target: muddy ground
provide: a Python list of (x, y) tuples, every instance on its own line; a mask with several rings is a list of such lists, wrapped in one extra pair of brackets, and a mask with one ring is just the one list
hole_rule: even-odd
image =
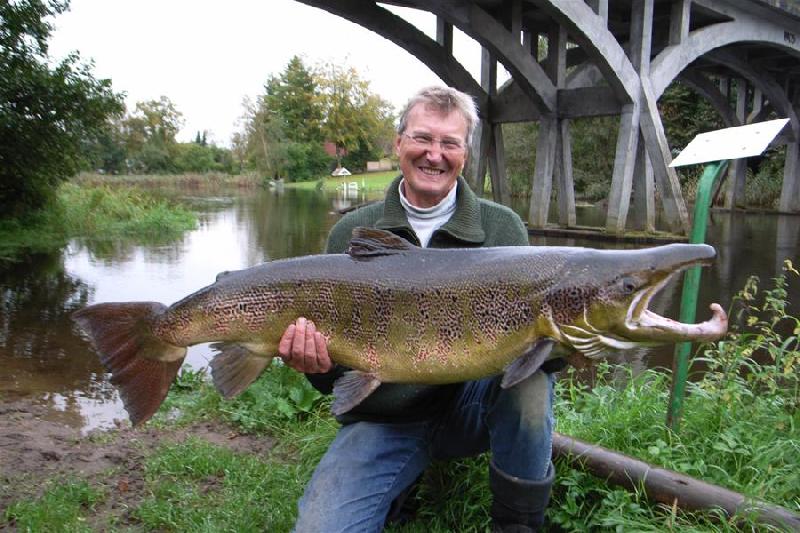
[(92, 521), (99, 524), (108, 523), (109, 514), (118, 518), (117, 523), (123, 525), (128, 522), (126, 515), (129, 508), (136, 508), (146, 497), (142, 465), (145, 457), (157, 447), (169, 442), (181, 442), (190, 436), (207, 440), (213, 444), (227, 447), (233, 451), (263, 456), (273, 443), (268, 438), (243, 435), (226, 426), (211, 422), (178, 429), (157, 429), (121, 427), (111, 431), (95, 431), (85, 436), (77, 429), (60, 422), (48, 420), (48, 409), (26, 400), (7, 402), (0, 401), (0, 531), (15, 531), (14, 523), (6, 523), (2, 515), (10, 503), (39, 496), (47, 480), (67, 476), (88, 479), (93, 486), (106, 486), (107, 497), (98, 507)]

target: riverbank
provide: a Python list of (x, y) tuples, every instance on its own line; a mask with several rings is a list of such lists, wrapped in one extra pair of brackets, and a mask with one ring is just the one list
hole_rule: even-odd
[(326, 190), (335, 191), (342, 190), (374, 192), (383, 192), (386, 188), (400, 173), (396, 170), (389, 171), (355, 174), (348, 176), (327, 176), (315, 181), (297, 182), (285, 182), (284, 187), (302, 190)]
[(80, 184), (70, 182), (60, 185), (52, 205), (21, 220), (0, 220), (0, 260), (11, 260), (21, 252), (47, 251), (64, 246), (68, 239), (77, 237), (89, 241), (111, 240), (124, 237), (137, 242), (166, 242), (197, 226), (197, 218), (191, 211), (177, 203), (151, 193), (141, 188), (121, 185), (94, 184), (90, 181), (81, 181)]
[(195, 173), (159, 175), (151, 174), (136, 175), (132, 174), (111, 175), (92, 173), (81, 173), (69, 181), (82, 186), (117, 185), (142, 187), (146, 188), (159, 187), (200, 188), (206, 189), (223, 188), (255, 188), (263, 186), (263, 180), (254, 173), (246, 173), (234, 175), (221, 173), (209, 173), (199, 174)]
[[(125, 421), (118, 430), (81, 436), (58, 426), (32, 403), (4, 403), (0, 409), (1, 476), (0, 483), (0, 527), (21, 530), (244, 531), (288, 531), (293, 521), (296, 503), (314, 467), (337, 429), (328, 411), (330, 402), (309, 387), (303, 377), (277, 363), (235, 401), (223, 401), (201, 372), (185, 372), (177, 382), (157, 417), (142, 428), (130, 429)], [(708, 370), (690, 384), (681, 433), (668, 432), (663, 425), (669, 393), (669, 372), (652, 368), (633, 378), (627, 366), (601, 366), (589, 382), (574, 370), (563, 371), (557, 385), (555, 411), (559, 431), (728, 488), (800, 513), (800, 327), (800, 319), (786, 314), (785, 287), (800, 280), (797, 272), (790, 264), (786, 274), (769, 287), (751, 282), (737, 298), (731, 318), (740, 325), (725, 340), (704, 348), (695, 362)], [(715, 512), (687, 513), (672, 506), (649, 503), (643, 494), (612, 488), (600, 480), (560, 462), (548, 517), (550, 531), (770, 531), (768, 527), (751, 523), (752, 517), (727, 518)], [(428, 471), (414, 500), (419, 509), (412, 523), (392, 530), (407, 532), (484, 531), (488, 528), (489, 489), (486, 478), (487, 456), (474, 459), (437, 464)]]

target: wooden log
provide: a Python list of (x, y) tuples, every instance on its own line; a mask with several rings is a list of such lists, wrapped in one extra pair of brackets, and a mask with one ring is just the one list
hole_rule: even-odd
[(566, 461), (574, 468), (586, 471), (611, 483), (630, 489), (643, 490), (649, 499), (671, 506), (676, 505), (685, 510), (721, 509), (729, 516), (752, 516), (760, 523), (768, 524), (795, 532), (800, 531), (800, 516), (782, 507), (749, 498), (737, 492), (693, 478), (689, 476), (655, 466), (634, 458), (597, 445), (592, 445), (558, 433), (553, 434), (553, 455)]

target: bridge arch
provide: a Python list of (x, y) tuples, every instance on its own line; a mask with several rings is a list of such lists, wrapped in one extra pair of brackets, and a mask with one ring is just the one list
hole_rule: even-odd
[[(559, 224), (574, 225), (574, 193), (572, 185), (569, 120), (577, 117), (607, 115), (620, 116), (606, 224), (606, 231), (622, 234), (627, 224), (629, 201), (648, 210), (643, 230), (649, 229), (656, 184), (670, 228), (679, 232), (688, 230), (688, 216), (676, 174), (669, 166), (671, 155), (656, 103), (671, 82), (681, 77), (712, 102), (730, 124), (745, 121), (726, 106), (726, 97), (714, 88), (709, 75), (745, 80), (758, 90), (759, 102), (748, 117), (764, 117), (768, 108), (792, 119), (785, 169), (780, 209), (800, 212), (800, 173), (796, 164), (799, 159), (800, 120), (794, 110), (800, 99), (800, 21), (800, 5), (772, 0), (387, 0), (380, 2), (430, 12), (437, 18), (437, 39), (432, 39), (373, 0), (297, 0), (356, 22), (395, 42), (421, 60), (446, 83), (473, 95), (479, 104), (482, 122), (471, 156), (476, 156), (471, 184), (481, 190), (487, 159), (496, 200), (507, 200), (502, 129), (503, 122), (539, 121), (529, 225), (545, 226), (553, 180), (559, 189)], [(465, 32), (483, 48), (480, 81), (475, 80), (452, 55), (453, 27)], [(496, 64), (500, 63), (512, 74), (512, 81), (498, 88)], [(764, 50), (773, 50), (780, 58), (770, 57), (766, 67), (748, 56), (764, 57)], [(546, 35), (547, 57), (539, 61), (538, 38)], [(747, 106), (740, 100), (735, 103), (738, 112)]]

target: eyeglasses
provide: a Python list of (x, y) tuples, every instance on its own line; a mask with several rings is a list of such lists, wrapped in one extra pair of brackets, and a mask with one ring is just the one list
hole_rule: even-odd
[(407, 138), (416, 146), (428, 150), (432, 148), (437, 142), (441, 151), (448, 153), (457, 153), (463, 151), (465, 148), (464, 144), (459, 140), (450, 138), (438, 139), (426, 134), (419, 134), (411, 135), (404, 133), (400, 134)]

